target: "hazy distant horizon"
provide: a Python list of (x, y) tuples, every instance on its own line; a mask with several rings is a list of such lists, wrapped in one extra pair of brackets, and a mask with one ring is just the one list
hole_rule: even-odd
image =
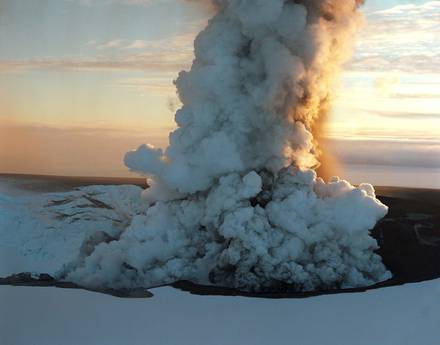
[[(33, 130), (32, 139), (29, 143), (29, 149), (36, 145), (40, 147), (41, 156), (36, 157), (31, 155), (20, 161), (13, 159), (5, 154), (24, 156), (24, 152), (15, 152), (12, 146), (4, 152), (0, 151), (0, 174), (17, 174), (94, 177), (143, 177), (129, 171), (123, 164), (123, 157), (126, 152), (137, 145), (144, 139), (142, 131), (136, 132), (128, 132), (98, 129), (62, 131), (48, 128), (40, 128), (38, 132)], [(325, 146), (338, 163), (338, 169), (333, 173), (355, 184), (366, 182), (376, 185), (421, 188), (431, 188), (440, 189), (440, 140), (418, 140), (414, 139), (405, 141), (387, 138), (326, 138)], [(167, 148), (167, 134), (170, 129), (165, 128), (146, 139), (158, 147)], [(10, 127), (9, 130), (0, 134), (3, 138), (16, 135)], [(57, 135), (53, 134), (48, 136), (51, 140), (40, 138), (47, 135), (47, 131), (58, 131)], [(84, 145), (82, 149), (78, 149), (79, 144)], [(56, 166), (49, 163), (57, 161)], [(380, 151), (380, 155), (375, 154)]]

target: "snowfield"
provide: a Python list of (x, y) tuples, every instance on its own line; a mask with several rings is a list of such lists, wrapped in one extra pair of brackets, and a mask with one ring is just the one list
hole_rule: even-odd
[(343, 345), (438, 345), (440, 340), (440, 280), (383, 289), (360, 293), (323, 296), (306, 299), (292, 299), (276, 300), (226, 297), (195, 296), (170, 288), (154, 289), (154, 298), (142, 300), (120, 299), (104, 295), (75, 290), (67, 290), (51, 288), (32, 288), (0, 287), (0, 344), (5, 345), (188, 345)]
[(90, 250), (87, 246), (91, 246), (106, 239), (100, 238), (104, 230), (107, 237), (121, 230), (142, 205), (140, 198), (141, 188), (134, 186), (101, 186), (85, 187), (66, 193), (33, 193), (31, 189), (17, 188), (9, 181), (0, 181), (0, 276), (6, 276), (20, 272), (47, 273), (53, 275), (63, 269), (64, 265), (81, 260), (82, 254)]

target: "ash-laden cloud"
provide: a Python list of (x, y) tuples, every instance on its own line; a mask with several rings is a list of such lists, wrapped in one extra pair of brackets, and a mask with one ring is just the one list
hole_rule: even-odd
[(360, 1), (304, 0), (216, 0), (217, 12), (195, 41), (195, 58), (190, 72), (181, 72), (176, 83), (182, 107), (176, 114), (177, 130), (170, 134), (170, 145), (165, 151), (144, 145), (125, 156), (125, 163), (130, 169), (149, 177), (151, 187), (143, 192), (144, 208), (133, 215), (129, 226), (107, 243), (101, 243), (62, 273), (65, 278), (90, 286), (130, 287), (135, 286), (153, 286), (183, 279), (253, 290), (273, 289), (287, 284), (298, 290), (369, 285), (390, 276), (376, 253), (377, 243), (368, 233), (386, 213), (388, 208), (376, 200), (373, 187), (364, 183), (356, 189), (347, 182), (335, 178), (326, 185), (312, 169), (318, 166), (319, 149), (313, 135), (319, 131), (320, 119), (326, 113), (331, 97), (332, 82), (342, 64), (349, 56), (351, 40), (358, 27), (359, 17), (357, 11)]

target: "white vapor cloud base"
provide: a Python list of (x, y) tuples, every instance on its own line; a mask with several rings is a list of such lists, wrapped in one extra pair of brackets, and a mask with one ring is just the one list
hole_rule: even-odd
[(183, 279), (253, 290), (270, 289), (285, 283), (300, 291), (326, 287), (368, 285), (390, 276), (374, 251), (378, 246), (368, 233), (388, 209), (377, 200), (371, 185), (361, 185), (358, 189), (336, 178), (327, 185), (310, 169), (317, 164), (319, 150), (312, 134), (315, 124), (326, 109), (334, 76), (339, 66), (348, 56), (350, 37), (357, 29), (359, 17), (356, 12), (357, 2), (313, 1), (295, 3), (283, 0), (263, 1), (216, 1), (217, 13), (195, 40), (195, 58), (191, 70), (180, 74), (176, 84), (183, 107), (176, 114), (177, 130), (170, 134), (170, 144), (166, 151), (145, 145), (126, 155), (125, 164), (133, 170), (150, 177), (150, 187), (143, 194), (146, 210), (133, 218), (131, 224), (117, 240), (97, 246), (92, 254), (63, 274), (68, 279), (87, 285), (105, 285), (121, 287), (137, 285), (152, 286)]

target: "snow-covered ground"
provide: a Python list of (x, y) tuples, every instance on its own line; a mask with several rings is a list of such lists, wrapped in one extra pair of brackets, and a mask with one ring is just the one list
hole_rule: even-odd
[(95, 239), (104, 240), (100, 237), (106, 230), (106, 235), (110, 236), (125, 227), (132, 214), (139, 211), (141, 188), (134, 186), (102, 186), (84, 187), (65, 193), (37, 193), (28, 188), (23, 188), (19, 182), (0, 179), (0, 277), (22, 272), (43, 272), (53, 275), (67, 264), (81, 259), (82, 252), (88, 250), (88, 246), (93, 246)]
[(322, 345), (437, 345), (440, 341), (440, 280), (359, 293), (323, 296), (306, 299), (291, 299), (277, 300), (228, 297), (196, 296), (170, 288), (155, 289), (153, 298), (142, 300), (126, 300), (88, 292), (50, 288), (0, 287), (0, 344), (5, 345), (204, 345)]

